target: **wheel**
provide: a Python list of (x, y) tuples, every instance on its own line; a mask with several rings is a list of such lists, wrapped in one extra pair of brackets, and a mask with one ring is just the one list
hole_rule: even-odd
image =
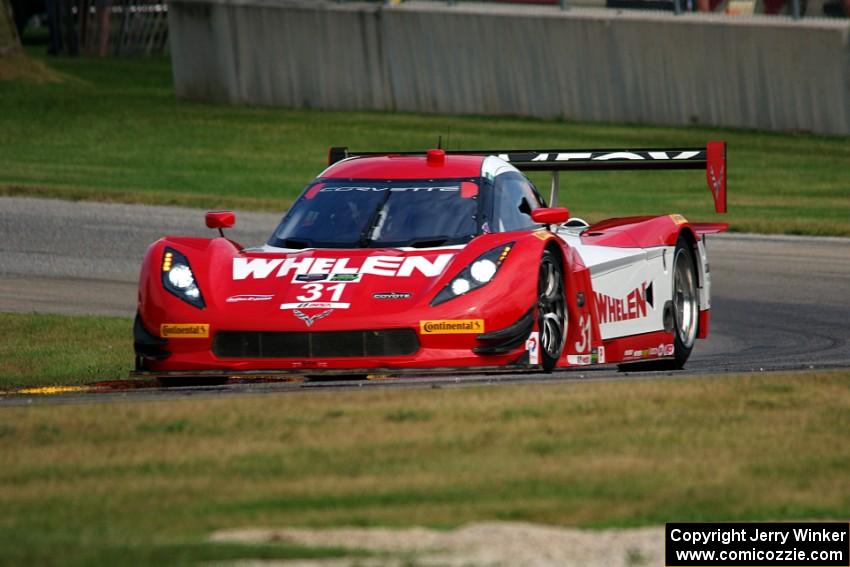
[(693, 250), (685, 237), (679, 236), (673, 255), (673, 285), (672, 304), (674, 331), (674, 357), (669, 359), (628, 364), (617, 366), (622, 371), (667, 370), (682, 369), (694, 346), (697, 334), (699, 311), (699, 301), (697, 289), (697, 276)]
[(540, 346), (542, 367), (545, 372), (551, 372), (562, 352), (566, 340), (567, 322), (567, 312), (562, 269), (559, 258), (550, 250), (545, 250), (541, 259), (538, 284), (538, 325), (540, 332)]
[(674, 369), (681, 369), (689, 357), (694, 346), (697, 334), (699, 311), (699, 301), (697, 289), (697, 277), (693, 251), (687, 240), (680, 236), (674, 252), (674, 275), (673, 298), (674, 324)]

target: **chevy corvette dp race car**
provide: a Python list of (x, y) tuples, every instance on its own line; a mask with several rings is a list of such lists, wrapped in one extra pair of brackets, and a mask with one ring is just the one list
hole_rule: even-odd
[[(355, 154), (344, 148), (331, 148), (329, 167), (308, 185), (264, 246), (246, 248), (224, 237), (222, 230), (235, 223), (233, 212), (208, 212), (206, 223), (222, 235), (215, 238), (165, 237), (148, 249), (141, 271), (138, 310), (134, 329), (137, 375), (151, 375), (177, 383), (183, 378), (221, 380), (230, 376), (388, 372), (439, 370), (540, 370), (609, 363), (651, 362), (655, 367), (682, 368), (698, 338), (706, 338), (709, 326), (710, 280), (703, 235), (727, 229), (722, 223), (691, 223), (680, 215), (616, 218), (590, 225), (569, 215), (568, 209), (555, 207), (559, 171), (577, 169), (705, 169), (717, 212), (725, 212), (726, 186), (725, 143), (711, 142), (704, 148), (650, 150), (446, 151), (440, 149), (417, 153)], [(521, 171), (552, 170), (550, 206)]]

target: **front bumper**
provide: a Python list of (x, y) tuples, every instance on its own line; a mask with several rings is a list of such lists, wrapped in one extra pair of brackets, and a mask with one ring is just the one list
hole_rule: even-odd
[(135, 333), (136, 369), (132, 376), (216, 377), (229, 376), (285, 376), (295, 374), (364, 374), (375, 373), (484, 371), (538, 369), (538, 365), (530, 365), (524, 341), (533, 328), (533, 309), (528, 311), (518, 320), (503, 329), (488, 333), (427, 336), (411, 328), (358, 331), (279, 332), (267, 331), (212, 331), (209, 337), (164, 339), (147, 330), (141, 318), (137, 316)]

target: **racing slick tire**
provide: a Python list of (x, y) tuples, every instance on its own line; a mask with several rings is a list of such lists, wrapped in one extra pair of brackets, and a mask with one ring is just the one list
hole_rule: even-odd
[(672, 299), (674, 343), (674, 356), (668, 359), (617, 365), (620, 371), (678, 370), (683, 368), (693, 349), (697, 335), (699, 316), (699, 300), (697, 286), (697, 273), (693, 250), (686, 238), (680, 235), (677, 241), (673, 256), (673, 295)]
[(552, 371), (561, 355), (566, 341), (567, 323), (567, 313), (563, 274), (560, 259), (555, 253), (548, 249), (543, 252), (540, 264), (538, 284), (538, 325), (540, 336), (541, 363), (543, 371), (548, 373)]

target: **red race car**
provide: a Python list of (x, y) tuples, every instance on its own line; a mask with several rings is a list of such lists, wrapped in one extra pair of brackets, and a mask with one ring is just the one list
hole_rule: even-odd
[[(624, 150), (449, 151), (439, 149), (416, 153), (353, 153), (344, 148), (331, 148), (328, 168), (308, 185), (264, 246), (246, 248), (224, 237), (222, 230), (235, 224), (233, 212), (208, 212), (205, 223), (223, 236), (212, 238), (165, 237), (148, 249), (141, 271), (138, 311), (134, 329), (137, 375), (151, 375), (178, 383), (186, 378), (214, 381), (237, 375), (348, 374), (473, 370), (542, 370), (597, 364), (638, 362), (658, 368), (682, 368), (698, 338), (706, 338), (709, 326), (710, 280), (703, 236), (727, 229), (723, 223), (693, 223), (678, 214), (610, 219), (591, 225), (554, 206), (560, 170), (657, 169), (705, 169), (717, 212), (726, 212), (726, 144), (711, 141), (703, 148)], [(552, 170), (550, 205), (521, 171)]]

